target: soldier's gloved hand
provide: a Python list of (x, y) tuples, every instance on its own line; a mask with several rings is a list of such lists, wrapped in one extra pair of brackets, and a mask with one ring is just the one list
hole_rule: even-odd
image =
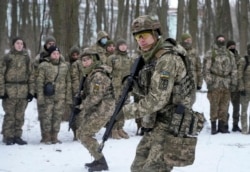
[(81, 97), (77, 97), (77, 95), (74, 99), (75, 106), (77, 106), (81, 104), (82, 102), (82, 101)]
[(180, 114), (184, 114), (185, 110), (185, 106), (181, 104), (178, 104), (176, 108), (175, 113)]
[(202, 87), (201, 86), (197, 86), (197, 90), (201, 90)]
[(242, 91), (240, 91), (240, 95), (242, 96), (246, 96), (246, 91), (244, 90)]
[(74, 108), (73, 112), (75, 116), (76, 115), (77, 115), (82, 111), (78, 108)]
[(0, 95), (0, 99), (6, 99), (10, 97), (8, 96), (6, 92), (4, 95)]
[(37, 99), (37, 93), (34, 93), (34, 98)]
[(117, 115), (115, 119), (117, 120), (115, 121), (119, 121), (124, 115), (123, 110), (122, 112), (122, 108)]
[(31, 102), (32, 101), (34, 96), (30, 93), (29, 92), (26, 98), (28, 102)]

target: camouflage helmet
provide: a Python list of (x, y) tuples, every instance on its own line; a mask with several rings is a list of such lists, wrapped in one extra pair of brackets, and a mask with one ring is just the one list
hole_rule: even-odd
[(97, 42), (101, 40), (102, 38), (107, 37), (109, 40), (109, 36), (107, 32), (103, 31), (99, 31), (97, 35)]
[(139, 16), (139, 17), (133, 20), (132, 25), (132, 31), (133, 35), (139, 32), (151, 30), (154, 31), (154, 30), (158, 31), (159, 35), (161, 35), (161, 31), (160, 30), (161, 26), (159, 20), (157, 16), (143, 15), (144, 16)]
[(94, 48), (90, 47), (84, 49), (82, 54), (80, 56), (81, 60), (84, 56), (90, 56), (93, 60), (94, 61), (100, 60), (99, 56), (97, 52)]

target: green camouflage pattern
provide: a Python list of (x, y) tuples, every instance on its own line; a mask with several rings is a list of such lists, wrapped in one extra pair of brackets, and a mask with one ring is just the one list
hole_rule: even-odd
[(246, 57), (250, 62), (250, 57), (249, 55), (245, 57), (242, 57), (240, 60), (240, 64), (238, 72), (239, 80), (239, 90), (241, 91), (245, 91), (246, 93), (246, 95), (245, 96), (241, 95), (240, 97), (241, 109), (241, 113), (240, 122), (241, 120), (242, 133), (246, 134), (246, 133), (250, 132), (250, 126), (249, 121), (248, 123), (250, 117), (248, 114), (248, 109), (250, 98), (250, 78), (249, 80), (250, 74), (250, 69), (249, 64), (246, 68)]
[(95, 138), (95, 134), (103, 127), (104, 127), (109, 120), (113, 112), (114, 112), (115, 102), (111, 79), (109, 78), (108, 73), (110, 74), (112, 68), (103, 65), (93, 70), (88, 76), (84, 84), (83, 96), (83, 100), (80, 106), (81, 111), (79, 115), (81, 123), (79, 128), (77, 131), (77, 138), (79, 138), (84, 147), (88, 150), (93, 157), (97, 160), (104, 156), (103, 154), (98, 152), (99, 143)]
[[(51, 132), (58, 133), (60, 129), (60, 125), (62, 117), (65, 111), (65, 104), (72, 105), (72, 94), (71, 81), (70, 76), (69, 65), (64, 62), (60, 61), (60, 62), (56, 64), (48, 60), (39, 65), (38, 72), (38, 76), (36, 81), (37, 83), (37, 102), (39, 106), (40, 112), (39, 116), (40, 120), (42, 133), (47, 132)], [(44, 96), (44, 85), (49, 82), (54, 83), (55, 89), (55, 94), (51, 96)], [(55, 82), (53, 81), (58, 73), (58, 76)]]
[(2, 104), (5, 113), (3, 122), (2, 131), (3, 137), (4, 139), (10, 137), (10, 138), (17, 137), (21, 137), (22, 133), (22, 127), (24, 123), (24, 117), (26, 108), (28, 103), (26, 98), (29, 92), (34, 95), (34, 76), (32, 73), (30, 58), (26, 50), (18, 52), (11, 48), (10, 52), (0, 59), (0, 64), (1, 68), (0, 73), (0, 95), (8, 95), (8, 99), (3, 99)]
[[(162, 172), (171, 171), (174, 165), (171, 161), (165, 161), (164, 156), (167, 156), (171, 152), (165, 152), (165, 143), (169, 141), (166, 139), (168, 135), (172, 135), (169, 131), (169, 126), (173, 113), (173, 109), (171, 108), (175, 104), (180, 103), (188, 107), (190, 98), (186, 99), (173, 98), (177, 93), (173, 94), (176, 83), (180, 83), (185, 77), (187, 73), (185, 65), (180, 56), (173, 52), (173, 44), (167, 41), (164, 41), (160, 39), (152, 50), (147, 52), (141, 52), (142, 55), (146, 63), (139, 73), (138, 83), (139, 87), (135, 86), (133, 90), (136, 94), (138, 99), (135, 103), (125, 105), (122, 110), (126, 118), (152, 117), (152, 121), (151, 125), (153, 129), (151, 132), (145, 133), (136, 150), (136, 156), (131, 167), (131, 171), (135, 172), (142, 171), (153, 171)], [(184, 141), (187, 138), (180, 137), (176, 137), (176, 139), (180, 139)], [(183, 147), (178, 147), (177, 153), (183, 149)], [(186, 165), (190, 165), (190, 161), (186, 161)], [(192, 142), (193, 145), (195, 148), (196, 142)], [(148, 78), (146, 72), (147, 73), (150, 74)], [(181, 165), (184, 165), (183, 161)]]
[(71, 82), (72, 86), (72, 96), (75, 96), (77, 94), (79, 87), (81, 78), (84, 76), (83, 69), (83, 67), (81, 59), (79, 59), (72, 63), (72, 65), (70, 67)]
[(224, 88), (231, 89), (231, 87), (235, 87), (236, 89), (237, 83), (237, 68), (234, 56), (231, 52), (224, 47), (219, 48), (218, 46), (214, 45), (215, 46), (211, 50), (206, 53), (203, 64), (203, 74), (205, 81), (206, 81), (208, 90), (211, 90), (217, 88)]

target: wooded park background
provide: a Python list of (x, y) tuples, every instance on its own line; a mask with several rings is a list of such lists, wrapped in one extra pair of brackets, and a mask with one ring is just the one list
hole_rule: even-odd
[(131, 24), (132, 20), (140, 15), (147, 14), (157, 14), (162, 24), (163, 38), (169, 37), (171, 31), (170, 28), (176, 28), (174, 38), (180, 41), (180, 35), (185, 32), (192, 34), (194, 45), (201, 56), (209, 49), (214, 42), (215, 37), (219, 34), (225, 35), (227, 39), (234, 40), (237, 44), (238, 49), (241, 55), (246, 55), (246, 47), (250, 40), (249, 16), (250, 14), (250, 0), (178, 0), (178, 5), (176, 9), (169, 6), (170, 0), (0, 0), (0, 51), (3, 55), (6, 49), (9, 49), (11, 45), (11, 39), (17, 36), (23, 37), (31, 53), (31, 57), (33, 57), (42, 50), (42, 46), (47, 35), (53, 35), (56, 39), (59, 47), (63, 55), (67, 57), (67, 53), (72, 46), (76, 45), (82, 48), (95, 44), (97, 32), (101, 30), (105, 30), (115, 42), (119, 38), (123, 38), (127, 40), (130, 51), (135, 50), (136, 46), (133, 38), (131, 34)]

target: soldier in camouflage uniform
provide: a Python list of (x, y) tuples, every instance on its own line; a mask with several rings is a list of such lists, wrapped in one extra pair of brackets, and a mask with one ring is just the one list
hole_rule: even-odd
[[(232, 131), (235, 132), (237, 131), (241, 132), (241, 130), (238, 125), (239, 120), (240, 102), (240, 97), (239, 84), (239, 80), (238, 80), (236, 89), (231, 91), (231, 100), (233, 108), (233, 116), (232, 114), (233, 120), (233, 124)], [(237, 71), (239, 70), (240, 66), (240, 58), (241, 58), (236, 48), (236, 44), (233, 40), (229, 40), (226, 45), (227, 49), (233, 53), (237, 67)]]
[[(250, 94), (250, 69), (249, 65), (250, 59), (250, 42), (247, 46), (247, 54), (246, 56), (241, 58), (240, 61), (240, 66), (238, 71), (239, 75), (239, 86), (240, 94), (241, 112), (241, 120), (242, 134), (250, 134), (250, 125), (248, 121), (250, 121), (250, 117), (249, 114), (247, 114), (248, 106), (249, 108)], [(249, 116), (249, 118), (247, 117)]]
[[(118, 102), (119, 99), (121, 94), (122, 88), (122, 81), (124, 77), (129, 75), (130, 73), (130, 69), (132, 62), (131, 58), (128, 56), (127, 47), (128, 49), (126, 41), (122, 39), (119, 39), (116, 44), (116, 50), (115, 54), (108, 57), (108, 60), (107, 65), (111, 66), (112, 68), (112, 83), (114, 88), (115, 96), (116, 101)], [(112, 130), (112, 132), (111, 137), (115, 139), (119, 139), (123, 138), (128, 139), (129, 137), (127, 133), (123, 130), (123, 127), (125, 122), (124, 118), (122, 118), (116, 123)]]
[[(211, 134), (216, 134), (217, 132), (225, 133), (229, 133), (227, 123), (228, 113), (228, 109), (230, 98), (230, 90), (232, 91), (236, 89), (237, 85), (237, 67), (235, 61), (234, 55), (226, 48), (225, 41), (225, 37), (222, 35), (218, 35), (215, 40), (215, 44), (210, 51), (207, 52), (205, 56), (203, 65), (204, 78), (207, 84), (208, 92), (207, 96), (209, 100), (210, 104), (210, 110), (211, 130)], [(218, 121), (218, 132), (217, 130), (217, 119)]]
[(114, 41), (110, 40), (108, 40), (105, 47), (106, 47), (106, 53), (105, 54), (107, 58), (113, 54), (115, 53), (115, 49), (116, 49)]
[(104, 64), (106, 64), (107, 60), (106, 51), (106, 45), (108, 41), (109, 39), (110, 41), (110, 38), (108, 34), (104, 31), (99, 31), (97, 35), (97, 40), (96, 44), (91, 46), (92, 49), (96, 49), (95, 50), (98, 54), (100, 57), (101, 62)]
[(70, 77), (69, 66), (65, 62), (61, 61), (59, 49), (55, 46), (51, 46), (48, 50), (49, 54), (49, 58), (46, 58), (44, 62), (40, 64), (38, 69), (37, 86), (37, 103), (41, 109), (40, 113), (40, 117), (42, 140), (46, 145), (50, 143), (54, 144), (62, 142), (58, 138), (58, 134), (60, 129), (60, 125), (65, 109), (65, 104), (72, 105), (71, 82)]
[[(135, 102), (124, 106), (118, 116), (124, 114), (125, 118), (137, 118), (142, 117), (148, 125), (144, 127), (148, 130), (145, 130), (143, 137), (137, 147), (135, 158), (131, 167), (131, 172), (170, 172), (175, 164), (171, 162), (177, 160), (180, 155), (174, 152), (177, 148), (166, 150), (165, 144), (168, 142), (168, 146), (171, 147), (175, 145), (176, 139), (180, 139), (183, 142), (190, 138), (176, 137), (170, 134), (169, 125), (174, 114), (175, 105), (181, 105), (180, 111), (184, 111), (184, 106), (188, 106), (189, 102), (186, 104), (182, 101), (186, 96), (190, 97), (191, 92), (194, 87), (194, 83), (190, 86), (186, 68), (182, 58), (178, 55), (174, 49), (176, 43), (172, 38), (165, 41), (161, 38), (160, 24), (157, 17), (145, 15), (137, 18), (132, 22), (132, 29), (133, 35), (139, 46), (139, 50), (145, 63), (139, 73), (137, 83), (133, 88), (133, 92), (138, 95), (139, 99)], [(194, 141), (194, 147), (196, 144), (196, 138), (191, 138)], [(178, 150), (182, 150), (184, 147), (177, 147)], [(176, 158), (171, 159), (170, 155)], [(194, 154), (192, 154), (192, 158), (194, 158)]]
[(84, 69), (84, 73), (87, 77), (84, 83), (83, 89), (82, 102), (79, 108), (75, 114), (80, 113), (81, 122), (80, 127), (77, 131), (77, 136), (81, 141), (83, 145), (90, 153), (94, 157), (94, 161), (90, 163), (86, 163), (85, 166), (89, 168), (89, 172), (95, 171), (108, 170), (108, 166), (103, 154), (97, 151), (99, 146), (98, 142), (95, 138), (95, 134), (107, 123), (114, 110), (115, 102), (112, 84), (111, 80), (109, 76), (111, 73), (112, 68), (106, 65), (101, 65), (98, 54), (92, 49), (86, 48), (83, 53), (82, 57), (82, 61)]
[(2, 128), (3, 140), (7, 145), (11, 145), (16, 143), (20, 145), (28, 144), (27, 142), (21, 139), (22, 133), (22, 127), (24, 123), (24, 118), (25, 112), (28, 102), (32, 101), (34, 93), (34, 79), (31, 68), (31, 61), (27, 51), (24, 48), (24, 42), (22, 38), (18, 37), (12, 40), (12, 44), (13, 46), (8, 54), (1, 58), (0, 64), (1, 68), (0, 73), (0, 97), (3, 101), (2, 100), (2, 105), (5, 112)]
[[(187, 55), (186, 55), (189, 59), (190, 63), (191, 61), (190, 68), (191, 72), (192, 72), (195, 83), (196, 89), (199, 90), (201, 89), (203, 80), (202, 76), (201, 67), (201, 62), (199, 57), (195, 48), (192, 47), (192, 38), (190, 34), (186, 33), (183, 33), (181, 37), (181, 44), (185, 49), (187, 51)], [(191, 104), (192, 106), (196, 99), (196, 90), (194, 90), (194, 91), (192, 94), (192, 100)]]
[(76, 61), (79, 59), (80, 53), (80, 49), (76, 46), (74, 46), (70, 48), (69, 55), (69, 61), (71, 65)]
[[(72, 86), (72, 97), (76, 96), (79, 90), (80, 81), (84, 75), (83, 71), (83, 67), (81, 57), (81, 55), (79, 55), (79, 59), (73, 62), (70, 67), (71, 82)], [(75, 121), (72, 122), (72, 124), (71, 128), (73, 132), (74, 135), (73, 140), (75, 141), (77, 140), (76, 135), (76, 131), (79, 126), (79, 121), (78, 116), (76, 116)]]

